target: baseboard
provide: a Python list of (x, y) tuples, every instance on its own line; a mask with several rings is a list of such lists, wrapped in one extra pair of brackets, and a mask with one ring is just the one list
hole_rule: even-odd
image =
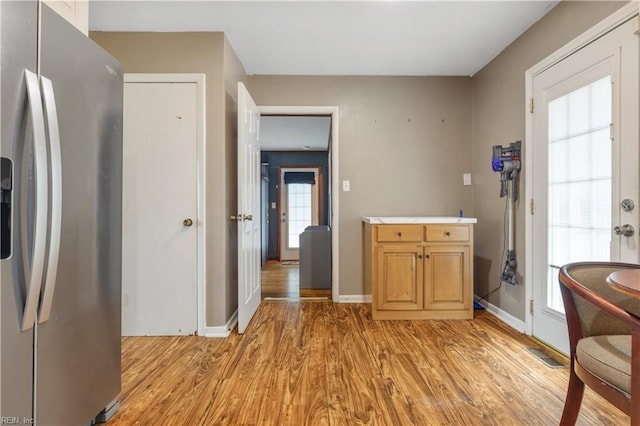
[(525, 334), (526, 326), (525, 322), (515, 317), (510, 314), (487, 301), (476, 296), (475, 299), (479, 304), (486, 308), (487, 312), (493, 315), (505, 323), (518, 331)]
[(225, 338), (229, 336), (232, 330), (236, 327), (238, 319), (238, 311), (236, 310), (227, 323), (223, 326), (209, 327), (205, 327), (205, 337), (218, 338)]
[(340, 295), (338, 298), (338, 303), (371, 303), (372, 299), (372, 295)]
[[(518, 331), (524, 333), (526, 328), (525, 323), (512, 315), (483, 299), (475, 297), (475, 300), (481, 305), (485, 307), (488, 312)], [(229, 320), (224, 326), (210, 327), (205, 327), (205, 336), (215, 338), (224, 338), (228, 337), (237, 324), (237, 319), (238, 312), (236, 310)], [(372, 295), (340, 295), (337, 303), (371, 303), (372, 299)]]

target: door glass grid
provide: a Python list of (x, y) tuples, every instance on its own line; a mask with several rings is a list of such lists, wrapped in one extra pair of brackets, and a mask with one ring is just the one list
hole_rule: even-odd
[(612, 147), (609, 130), (612, 119), (611, 78), (607, 76), (549, 102), (548, 114), (548, 257), (547, 306), (554, 310), (564, 313), (558, 281), (558, 268), (567, 263), (578, 261), (609, 260), (611, 235)]
[(312, 184), (287, 184), (288, 206), (287, 205), (288, 217), (288, 248), (299, 248), (299, 236), (304, 230), (308, 226), (312, 224)]

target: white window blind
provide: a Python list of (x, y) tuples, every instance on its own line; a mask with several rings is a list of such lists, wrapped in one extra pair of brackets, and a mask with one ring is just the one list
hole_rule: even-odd
[(289, 215), (288, 220), (288, 248), (299, 248), (299, 236), (304, 230), (308, 226), (312, 224), (312, 184), (287, 184), (288, 192), (288, 211)]
[(566, 263), (578, 261), (609, 260), (609, 247), (611, 235), (611, 196), (612, 184), (610, 127), (611, 119), (611, 79), (607, 76), (551, 101), (548, 107), (548, 183), (548, 279), (547, 306), (560, 312), (564, 311), (557, 281), (558, 268)]

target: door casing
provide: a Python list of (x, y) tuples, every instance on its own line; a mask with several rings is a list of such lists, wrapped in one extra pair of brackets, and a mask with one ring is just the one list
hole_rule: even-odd
[(331, 208), (329, 213), (331, 226), (331, 249), (332, 275), (331, 279), (332, 283), (332, 299), (334, 302), (347, 301), (355, 301), (347, 296), (341, 299), (339, 292), (339, 232), (340, 228), (339, 213), (339, 160), (338, 156), (339, 150), (339, 107), (335, 106), (258, 106), (262, 115), (298, 115), (302, 116), (311, 115), (318, 115), (331, 116), (330, 143), (329, 147), (330, 165), (330, 192)]
[[(285, 196), (283, 194), (284, 188), (282, 184), (283, 177), (283, 173), (287, 171), (312, 171), (315, 173), (317, 181), (316, 185), (317, 199), (314, 206), (316, 210), (317, 221), (316, 225), (322, 222), (323, 219), (322, 214), (323, 205), (322, 204), (323, 193), (322, 192), (324, 189), (322, 185), (322, 168), (319, 166), (279, 166), (278, 171), (278, 231), (277, 235), (278, 239), (278, 258), (281, 260), (290, 260), (288, 259), (283, 259), (283, 233), (283, 212), (286, 207), (284, 203)], [(290, 218), (286, 217), (287, 221)]]

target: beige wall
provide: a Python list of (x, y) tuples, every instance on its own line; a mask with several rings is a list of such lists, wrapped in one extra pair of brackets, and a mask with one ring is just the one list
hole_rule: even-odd
[[(206, 230), (206, 326), (223, 326), (237, 308), (237, 267), (234, 262), (237, 258), (235, 228), (228, 223), (229, 212), (235, 208), (235, 143), (229, 142), (235, 139), (235, 101), (230, 102), (225, 89), (232, 85), (233, 80), (242, 77), (244, 71), (223, 34), (210, 32), (172, 33), (91, 32), (90, 37), (120, 61), (126, 73), (204, 73), (206, 77), (206, 166), (205, 174), (206, 188), (205, 216)], [(225, 59), (230, 63), (225, 66)]]
[[(624, 2), (563, 1), (472, 78), (473, 98), (473, 142), (474, 212), (478, 220), (475, 238), (476, 267), (475, 274), (475, 293), (481, 296), (497, 287), (502, 266), (501, 262), (503, 226), (504, 200), (499, 198), (499, 177), (490, 167), (491, 146), (496, 145), (505, 145), (525, 138), (525, 87), (524, 74), (526, 70), (622, 6)], [(523, 278), (525, 272), (524, 229), (525, 215), (528, 210), (528, 201), (522, 199), (516, 209), (516, 252), (518, 259), (519, 284), (515, 286), (503, 284), (501, 289), (492, 296), (489, 301), (520, 320), (525, 320), (525, 307)], [(523, 197), (527, 170), (523, 170), (520, 188)]]
[(471, 82), (469, 77), (313, 77), (253, 76), (248, 78), (249, 90), (258, 105), (301, 106), (338, 106), (340, 110), (339, 151), (339, 180), (351, 180), (351, 192), (339, 192), (340, 224), (340, 295), (359, 295), (372, 293), (370, 288), (363, 288), (362, 277), (361, 216), (455, 215), (462, 209), (469, 214), (471, 209), (471, 187), (463, 187), (462, 174), (471, 170)]
[[(227, 217), (236, 213), (236, 118), (237, 82), (247, 80), (248, 88), (258, 105), (289, 105), (339, 106), (340, 110), (339, 153), (339, 180), (351, 180), (351, 192), (339, 191), (340, 223), (340, 295), (359, 295), (372, 293), (362, 285), (361, 216), (374, 215), (456, 215), (461, 208), (467, 216), (477, 216), (475, 293), (481, 295), (496, 287), (501, 267), (503, 202), (498, 198), (499, 180), (490, 167), (490, 146), (524, 139), (524, 71), (621, 6), (624, 2), (561, 2), (558, 6), (473, 77), (327, 77), (247, 76), (223, 33), (91, 33), (92, 38), (123, 63), (125, 72), (164, 73), (206, 73), (207, 162), (206, 179), (206, 238), (207, 326), (224, 325), (237, 308), (237, 228)], [(505, 286), (489, 300), (505, 311), (522, 320), (525, 314), (524, 286)], [(524, 274), (524, 228), (525, 202), (517, 207), (516, 250), (520, 261), (519, 274)], [(472, 172), (473, 187), (462, 186), (462, 173)], [(524, 192), (526, 169), (520, 187)]]

